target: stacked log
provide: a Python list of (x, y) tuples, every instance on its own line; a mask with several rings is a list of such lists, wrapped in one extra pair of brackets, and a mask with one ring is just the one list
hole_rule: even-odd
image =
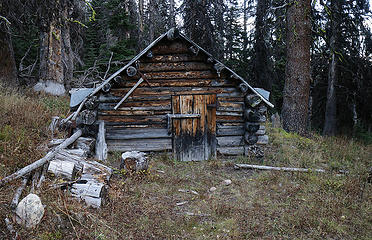
[(244, 137), (246, 145), (245, 148), (245, 155), (249, 155), (253, 154), (257, 157), (263, 157), (263, 153), (262, 146), (268, 143), (268, 137), (266, 134), (266, 130), (265, 125), (267, 108), (265, 104), (259, 96), (255, 94), (248, 94), (245, 96), (244, 109), (244, 124), (245, 130)]
[[(68, 180), (67, 184), (61, 184), (62, 187), (70, 186), (69, 190), (72, 196), (84, 201), (87, 205), (95, 208), (99, 208), (103, 204), (107, 187), (106, 183), (109, 181), (112, 173), (112, 169), (95, 161), (87, 160), (88, 156), (91, 156), (95, 145), (95, 139), (84, 137), (79, 137), (73, 145), (76, 149), (64, 149), (59, 151), (49, 165), (48, 172), (53, 174), (58, 177)], [(59, 142), (53, 139), (52, 143)]]

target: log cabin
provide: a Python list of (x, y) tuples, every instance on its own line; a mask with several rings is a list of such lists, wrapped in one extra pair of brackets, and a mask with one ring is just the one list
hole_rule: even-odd
[(175, 159), (182, 161), (193, 161), (206, 160), (217, 156), (246, 155), (259, 151), (260, 145), (268, 143), (268, 137), (265, 133), (266, 112), (268, 107), (274, 107), (268, 100), (270, 93), (262, 89), (253, 88), (249, 83), (183, 34), (173, 28), (160, 36), (124, 66), (97, 87), (90, 89), (80, 89), (72, 92), (70, 106), (76, 110), (76, 124), (91, 133), (91, 129), (100, 129), (92, 131), (97, 137), (97, 143), (102, 142), (105, 147), (107, 143), (108, 151), (119, 151), (172, 152)]

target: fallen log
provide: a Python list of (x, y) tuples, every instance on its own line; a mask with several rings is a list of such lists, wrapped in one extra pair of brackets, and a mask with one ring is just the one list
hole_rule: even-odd
[(22, 181), (21, 185), (19, 186), (15, 192), (15, 194), (11, 202), (10, 207), (13, 210), (15, 210), (18, 204), (20, 196), (21, 196), (23, 191), (27, 184), (29, 177), (27, 177), (29, 176), (25, 177)]
[(23, 168), (12, 174), (0, 180), (0, 187), (9, 182), (17, 179), (23, 176), (40, 167), (51, 160), (60, 150), (65, 148), (71, 144), (79, 137), (82, 135), (82, 130), (79, 129), (78, 131), (74, 133), (71, 137), (67, 139), (53, 150), (49, 152), (48, 152), (46, 156)]
[(242, 169), (249, 169), (266, 170), (281, 171), (300, 172), (316, 172), (325, 173), (325, 170), (321, 169), (314, 169), (298, 168), (280, 167), (265, 166), (259, 165), (240, 164), (235, 164), (233, 168), (237, 170)]

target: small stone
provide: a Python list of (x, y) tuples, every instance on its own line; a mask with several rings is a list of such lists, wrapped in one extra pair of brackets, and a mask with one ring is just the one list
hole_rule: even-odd
[(229, 179), (224, 180), (222, 183), (226, 186), (228, 186), (233, 182)]
[(212, 187), (208, 190), (211, 192), (213, 192), (217, 190), (217, 188), (216, 187)]
[(44, 214), (44, 208), (39, 197), (37, 195), (33, 194), (29, 194), (23, 199), (21, 201), (18, 205), (16, 209), (16, 219), (17, 223), (27, 228), (32, 228), (39, 224)]

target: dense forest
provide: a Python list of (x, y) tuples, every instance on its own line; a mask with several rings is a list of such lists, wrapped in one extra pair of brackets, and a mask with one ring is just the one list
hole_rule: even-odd
[(0, 0), (0, 81), (5, 85), (17, 88), (32, 88), (38, 83), (46, 84), (50, 81), (59, 86), (59, 94), (75, 87), (91, 87), (101, 82), (122, 66), (132, 57), (168, 29), (176, 27), (209, 52), (235, 70), (254, 87), (261, 87), (271, 92), (270, 100), (276, 105), (271, 113), (280, 112), (283, 120), (283, 128), (303, 134), (309, 130), (315, 130), (326, 135), (345, 134), (357, 135), (372, 132), (372, 46), (372, 16), (368, 0), (312, 0), (178, 0), (27, 0)]

